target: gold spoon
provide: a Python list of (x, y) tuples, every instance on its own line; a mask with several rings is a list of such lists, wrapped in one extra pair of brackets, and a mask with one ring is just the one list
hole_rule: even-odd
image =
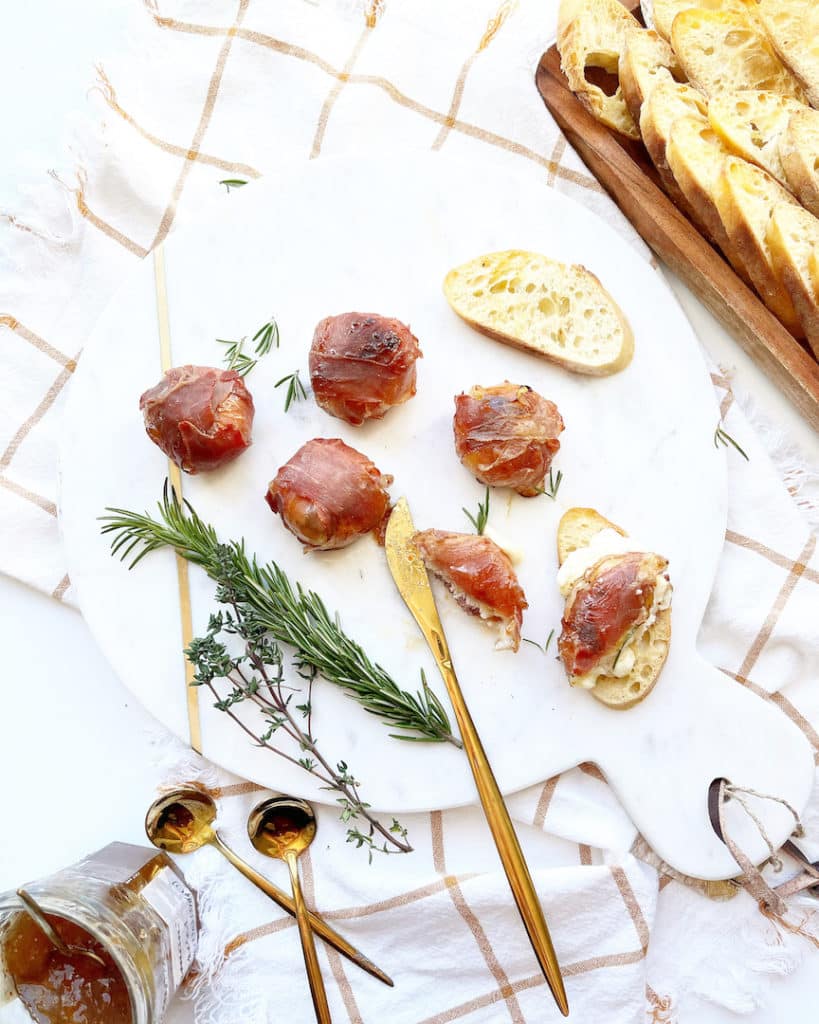
[(33, 897), (25, 889), (21, 888), (15, 892), (30, 916), (56, 949), (65, 956), (83, 956), (92, 960), (102, 967), (106, 966), (105, 961), (94, 951), (83, 947), (67, 944), (59, 935)]
[[(296, 905), (290, 896), (240, 858), (223, 841), (212, 827), (217, 815), (216, 803), (207, 792), (191, 786), (179, 788), (160, 797), (149, 807), (144, 826), (149, 840), (158, 848), (176, 854), (184, 854), (196, 851), (205, 845), (211, 845), (218, 849), (237, 870), (292, 916), (296, 916)], [(395, 984), (389, 977), (316, 914), (309, 912), (310, 927), (323, 939), (364, 970), (391, 987)]]
[(260, 853), (285, 861), (289, 869), (303, 954), (318, 1024), (331, 1024), (331, 1017), (318, 961), (307, 909), (303, 899), (296, 858), (313, 842), (316, 831), (316, 820), (311, 806), (305, 801), (287, 797), (266, 799), (252, 811), (248, 821), (248, 832), (251, 842)]

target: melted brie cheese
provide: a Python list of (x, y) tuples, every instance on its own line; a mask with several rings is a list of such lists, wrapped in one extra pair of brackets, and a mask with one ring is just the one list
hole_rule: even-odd
[(603, 558), (611, 555), (624, 554), (635, 550), (633, 543), (610, 527), (606, 527), (593, 536), (589, 544), (572, 552), (565, 560), (557, 575), (557, 581), (561, 594), (564, 598), (568, 597), (575, 584), (581, 580), (587, 571)]

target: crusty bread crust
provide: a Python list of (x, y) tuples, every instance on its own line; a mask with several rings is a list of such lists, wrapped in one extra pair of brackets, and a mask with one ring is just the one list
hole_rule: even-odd
[(614, 94), (610, 96), (587, 78), (586, 67), (596, 67), (617, 76), (623, 48), (625, 31), (630, 27), (640, 27), (638, 22), (618, 0), (561, 0), (558, 17), (557, 49), (561, 57), (561, 67), (573, 92), (595, 118), (628, 138), (639, 140), (639, 131), (628, 109), (619, 83)]
[(781, 137), (779, 145), (779, 154), (788, 184), (804, 207), (819, 218), (819, 171), (814, 163), (819, 152), (819, 110), (805, 108), (792, 114)]
[(625, 33), (624, 47), (619, 66), (619, 79), (626, 104), (635, 122), (639, 124), (642, 104), (656, 85), (663, 81), (676, 81), (682, 73), (672, 49), (656, 32), (636, 27), (629, 27)]
[[(671, 637), (671, 608), (659, 612), (653, 625), (646, 630), (637, 647), (635, 665), (627, 677), (601, 676), (590, 693), (599, 701), (609, 707), (618, 710), (625, 710), (644, 700), (655, 686), (668, 655)], [(626, 537), (626, 532), (591, 508), (570, 508), (560, 519), (557, 536), (558, 558), (561, 565), (571, 552), (587, 545), (595, 534), (606, 528), (610, 528)]]
[(623, 369), (631, 362), (634, 345), (633, 333), (619, 306), (592, 273), (582, 266), (564, 264), (540, 254), (516, 249), (481, 256), (451, 270), (444, 279), (444, 292), (453, 310), (473, 328), (504, 343), (548, 359), (573, 372), (594, 376), (608, 375)]
[(801, 337), (803, 332), (790, 296), (778, 276), (767, 242), (768, 224), (775, 205), (780, 202), (796, 204), (796, 200), (766, 172), (740, 158), (731, 156), (725, 159), (715, 195), (716, 204), (730, 241), (747, 268), (753, 283), (765, 304), (795, 336)]
[(815, 355), (819, 358), (819, 295), (811, 262), (819, 253), (819, 220), (798, 205), (787, 203), (780, 203), (774, 207), (767, 231), (767, 241), (774, 266), (795, 307), (803, 332)]

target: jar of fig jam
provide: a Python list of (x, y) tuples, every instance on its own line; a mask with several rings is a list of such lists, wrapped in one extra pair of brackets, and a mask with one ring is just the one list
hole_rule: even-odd
[(178, 868), (164, 852), (115, 842), (70, 867), (23, 888), (66, 945), (93, 951), (96, 960), (76, 952), (60, 952), (37, 924), (16, 892), (0, 895), (0, 1024), (75, 1024), (159, 1024), (195, 956), (199, 926), (195, 897)]

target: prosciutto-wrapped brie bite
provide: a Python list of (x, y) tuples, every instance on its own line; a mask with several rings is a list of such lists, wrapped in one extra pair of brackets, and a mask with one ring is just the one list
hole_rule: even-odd
[(529, 606), (509, 558), (498, 545), (487, 537), (473, 534), (461, 534), (431, 529), (415, 533), (413, 540), (428, 570), (442, 581), (465, 610), (480, 617), (489, 625), (498, 628), (497, 650), (518, 650), (523, 610)]
[(318, 405), (328, 413), (354, 425), (359, 425), (369, 419), (380, 419), (391, 408), (410, 399), (416, 392), (416, 360), (422, 355), (416, 338), (407, 326), (398, 320), (377, 315), (352, 312), (326, 318), (316, 326), (309, 356), (309, 369), (314, 396)]
[(253, 400), (241, 376), (235, 371), (188, 365), (170, 369), (158, 384), (143, 393), (140, 400), (146, 431), (153, 442), (185, 472), (192, 474), (213, 470), (233, 460), (250, 445), (254, 408)]
[(379, 542), (383, 543), (381, 532), (390, 509), (390, 499), (386, 489), (392, 482), (392, 476), (385, 475), (364, 455), (337, 439), (313, 439), (300, 448), (290, 460), (279, 469), (266, 494), (266, 500), (273, 512), (281, 515), (283, 523), (308, 549), (329, 550), (344, 547), (370, 531), (376, 531)]
[(610, 534), (617, 538), (616, 547), (628, 542), (612, 530), (604, 530), (598, 537), (602, 543), (582, 549), (569, 556), (558, 574), (558, 582), (566, 599), (566, 603), (558, 649), (572, 685), (593, 688), (601, 676), (624, 678), (633, 671), (642, 636), (654, 624), (659, 613), (670, 607), (672, 592), (665, 558), (653, 553), (628, 551), (600, 556), (601, 547)]
[(481, 482), (491, 486), (508, 487), (527, 497), (540, 493), (554, 456), (560, 446), (559, 435), (564, 428), (563, 420), (555, 404), (545, 399), (529, 387), (507, 383), (486, 388), (477, 386), (455, 398), (454, 434), (456, 451), (463, 465)]

